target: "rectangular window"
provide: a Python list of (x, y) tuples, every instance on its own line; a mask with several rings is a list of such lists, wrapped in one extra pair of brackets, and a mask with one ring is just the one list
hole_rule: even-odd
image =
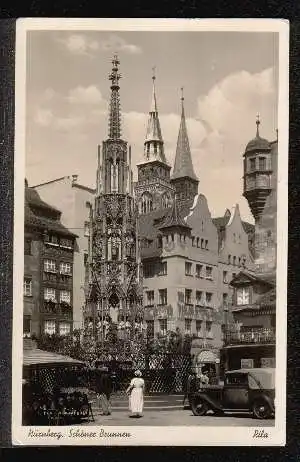
[(154, 336), (154, 320), (147, 320), (146, 323), (147, 329), (146, 333), (147, 331), (147, 337), (149, 338), (153, 338)]
[(192, 331), (192, 319), (185, 319), (185, 334), (187, 335), (191, 335)]
[(64, 290), (60, 291), (60, 302), (62, 302), (70, 304), (71, 300), (71, 292), (67, 290)]
[(23, 334), (30, 335), (31, 331), (31, 318), (28, 316), (24, 316), (23, 319)]
[(154, 290), (150, 290), (152, 291), (147, 291), (146, 294), (146, 306), (153, 306), (154, 304)]
[(192, 274), (192, 263), (188, 262), (185, 262), (185, 275), (191, 276)]
[(202, 326), (202, 321), (200, 320), (196, 320), (196, 333), (197, 337), (203, 337)]
[(153, 262), (148, 262), (150, 263), (145, 263), (143, 266), (143, 273), (145, 278), (151, 278), (155, 276), (156, 266), (157, 265)]
[(73, 245), (72, 240), (64, 238), (61, 238), (60, 241), (60, 246), (68, 249), (72, 249), (73, 247)]
[(24, 243), (24, 254), (27, 255), (31, 255), (32, 253), (32, 239), (30, 238), (25, 238)]
[(207, 251), (208, 247), (208, 240), (205, 240), (205, 248)]
[(256, 160), (255, 158), (251, 158), (250, 157), (249, 162), (250, 171), (255, 171), (256, 167)]
[(228, 305), (228, 293), (223, 293), (223, 305), (226, 306)]
[(159, 269), (159, 276), (166, 275), (167, 275), (167, 262), (160, 262)]
[(45, 261), (44, 259), (44, 271), (47, 272), (52, 272), (52, 273), (56, 272), (56, 264), (55, 260), (46, 259)]
[(45, 234), (44, 237), (44, 241), (49, 244), (54, 246), (58, 246), (58, 237), (55, 235), (51, 235)]
[(232, 273), (232, 278), (233, 280), (236, 276), (236, 273)]
[(223, 283), (226, 284), (228, 283), (228, 273), (227, 271), (223, 271)]
[(157, 242), (158, 248), (162, 248), (162, 236), (158, 236)]
[(44, 323), (44, 333), (51, 335), (55, 334), (56, 330), (56, 325), (55, 320), (46, 320)]
[(185, 289), (185, 303), (187, 304), (191, 304), (192, 302), (192, 290), (190, 289)]
[(88, 263), (88, 253), (84, 253), (84, 265), (85, 267)]
[(166, 305), (167, 303), (167, 289), (160, 289), (159, 292), (159, 304), (162, 305)]
[(61, 262), (60, 265), (60, 273), (63, 274), (71, 274), (71, 264), (67, 262)]
[(211, 281), (212, 277), (212, 267), (206, 266), (206, 279), (210, 279)]
[(23, 285), (24, 296), (32, 296), (32, 278), (26, 277), (24, 279), (24, 287)]
[(199, 264), (196, 264), (196, 277), (200, 278), (203, 277), (202, 274), (202, 270), (203, 266)]
[(61, 322), (59, 325), (59, 335), (64, 336), (70, 334), (71, 328), (70, 323), (65, 322)]
[(55, 288), (47, 287), (45, 288), (44, 289), (44, 300), (49, 301), (57, 302), (56, 301), (56, 293)]
[(197, 305), (201, 305), (202, 303), (202, 291), (196, 291), (196, 303)]
[(245, 288), (238, 288), (236, 293), (237, 295), (237, 305), (246, 305), (250, 303), (250, 289), (247, 287), (243, 287)]
[(213, 294), (208, 292), (206, 292), (206, 304), (207, 306), (211, 306), (212, 304), (212, 298)]
[(266, 170), (266, 158), (264, 157), (259, 157), (259, 170)]
[(89, 237), (90, 233), (90, 225), (89, 221), (85, 221), (84, 224), (84, 235), (85, 237)]
[(159, 319), (159, 331), (161, 335), (166, 335), (167, 333), (167, 319)]
[(207, 338), (211, 338), (213, 337), (212, 326), (212, 322), (210, 321), (206, 321), (206, 336)]

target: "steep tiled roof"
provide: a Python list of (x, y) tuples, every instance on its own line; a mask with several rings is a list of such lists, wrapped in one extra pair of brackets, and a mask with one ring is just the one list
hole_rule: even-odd
[[(59, 210), (53, 207), (42, 200), (37, 192), (25, 185), (25, 226), (33, 227), (37, 228), (41, 230), (48, 230), (53, 231), (65, 236), (74, 237), (78, 237), (73, 233), (71, 232), (59, 221), (61, 213)], [(36, 214), (37, 210), (39, 210), (39, 214)], [(40, 211), (44, 211), (44, 214), (40, 213)]]
[(165, 218), (163, 222), (160, 226), (159, 229), (164, 229), (172, 227), (179, 227), (187, 229), (191, 229), (191, 227), (187, 225), (183, 219), (178, 207), (176, 197), (174, 198), (173, 204), (171, 208)]
[(182, 106), (181, 119), (179, 131), (175, 158), (174, 169), (172, 176), (172, 179), (187, 177), (191, 178), (198, 181), (194, 171), (191, 154), (188, 136), (187, 131), (183, 100), (182, 96)]

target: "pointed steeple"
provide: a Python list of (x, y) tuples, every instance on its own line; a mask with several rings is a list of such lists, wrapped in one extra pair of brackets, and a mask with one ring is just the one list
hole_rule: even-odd
[(159, 229), (161, 230), (169, 228), (186, 228), (184, 229), (189, 230), (192, 228), (188, 225), (187, 225), (181, 217), (179, 212), (177, 200), (175, 194), (172, 207), (169, 212), (166, 216), (164, 221), (162, 225), (161, 225)]
[(166, 164), (166, 160), (164, 152), (164, 144), (161, 132), (160, 121), (159, 121), (157, 105), (156, 92), (155, 83), (156, 77), (154, 72), (155, 68), (153, 68), (153, 77), (152, 75), (153, 84), (152, 99), (147, 128), (146, 137), (144, 144), (144, 155), (147, 161), (151, 161), (158, 160)]
[(187, 131), (184, 107), (184, 103), (183, 88), (181, 88), (182, 93), (181, 100), (181, 119), (177, 143), (176, 153), (173, 173), (171, 178), (174, 179), (188, 177), (194, 180), (198, 181), (194, 171), (191, 154), (188, 135)]
[(121, 133), (121, 120), (120, 111), (119, 82), (121, 75), (119, 72), (119, 67), (120, 62), (117, 55), (114, 55), (112, 62), (113, 66), (112, 71), (109, 76), (109, 80), (111, 80), (111, 93), (110, 102), (109, 125), (109, 138), (115, 140), (120, 139)]

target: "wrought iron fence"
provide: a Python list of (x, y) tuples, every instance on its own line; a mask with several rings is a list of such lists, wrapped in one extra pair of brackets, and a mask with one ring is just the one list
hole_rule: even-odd
[(232, 344), (236, 344), (240, 343), (243, 344), (258, 343), (256, 344), (263, 343), (261, 344), (271, 343), (275, 342), (276, 337), (275, 330), (271, 328), (255, 328), (251, 329), (238, 332), (225, 332), (225, 344), (229, 345)]

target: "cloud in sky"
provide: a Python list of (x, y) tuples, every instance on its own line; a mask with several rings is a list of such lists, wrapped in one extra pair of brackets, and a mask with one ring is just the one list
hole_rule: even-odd
[(68, 101), (72, 104), (89, 104), (96, 105), (103, 102), (103, 98), (101, 93), (99, 89), (94, 85), (89, 85), (91, 86), (85, 87), (79, 86), (75, 88), (70, 90), (68, 95), (67, 97)]
[(77, 55), (81, 55), (92, 56), (98, 51), (120, 52), (124, 52), (130, 54), (138, 54), (142, 52), (141, 47), (131, 43), (129, 43), (124, 39), (115, 34), (111, 34), (107, 39), (97, 40), (93, 39), (88, 36), (84, 34), (71, 34), (64, 38), (60, 37), (58, 40), (67, 50), (73, 54)]
[[(265, 135), (264, 128), (264, 118), (270, 127), (276, 124), (276, 114), (272, 113), (274, 94), (274, 70), (270, 68), (257, 73), (241, 71), (230, 74), (212, 86), (205, 95), (199, 95), (197, 102), (197, 110), (193, 117), (187, 117), (187, 125), (195, 172), (199, 178), (199, 190), (206, 195), (213, 215), (220, 214), (237, 202), (241, 203), (241, 213), (249, 213), (245, 200), (241, 198), (241, 180), (243, 172), (242, 154), (248, 141), (255, 136), (255, 121), (257, 112), (261, 113), (262, 123), (261, 128), (262, 136), (270, 137), (270, 132)], [(65, 175), (76, 160), (81, 182), (91, 185), (95, 183), (96, 156), (94, 152), (96, 144), (106, 137), (107, 123), (107, 103), (103, 98), (100, 89), (94, 85), (74, 87), (65, 95), (59, 95), (48, 88), (35, 112), (34, 123), (52, 133), (51, 138), (55, 139), (55, 131), (69, 134), (64, 140), (65, 146), (62, 147), (64, 154), (63, 159), (58, 151), (59, 162), (54, 162), (55, 152), (51, 158), (45, 160), (50, 177), (53, 163)], [(123, 136), (132, 146), (132, 160), (134, 173), (136, 178), (136, 169), (135, 164), (143, 160), (143, 149), (148, 113), (131, 111), (122, 113)], [(181, 114), (170, 113), (166, 115), (160, 107), (159, 114), (168, 162), (173, 166)], [(78, 147), (78, 152), (74, 155), (74, 135), (83, 145)], [(80, 148), (89, 154), (90, 158), (80, 156)], [(220, 195), (220, 191), (226, 191), (225, 195)], [(58, 176), (56, 170), (52, 177)], [(218, 204), (215, 209), (211, 204)]]

